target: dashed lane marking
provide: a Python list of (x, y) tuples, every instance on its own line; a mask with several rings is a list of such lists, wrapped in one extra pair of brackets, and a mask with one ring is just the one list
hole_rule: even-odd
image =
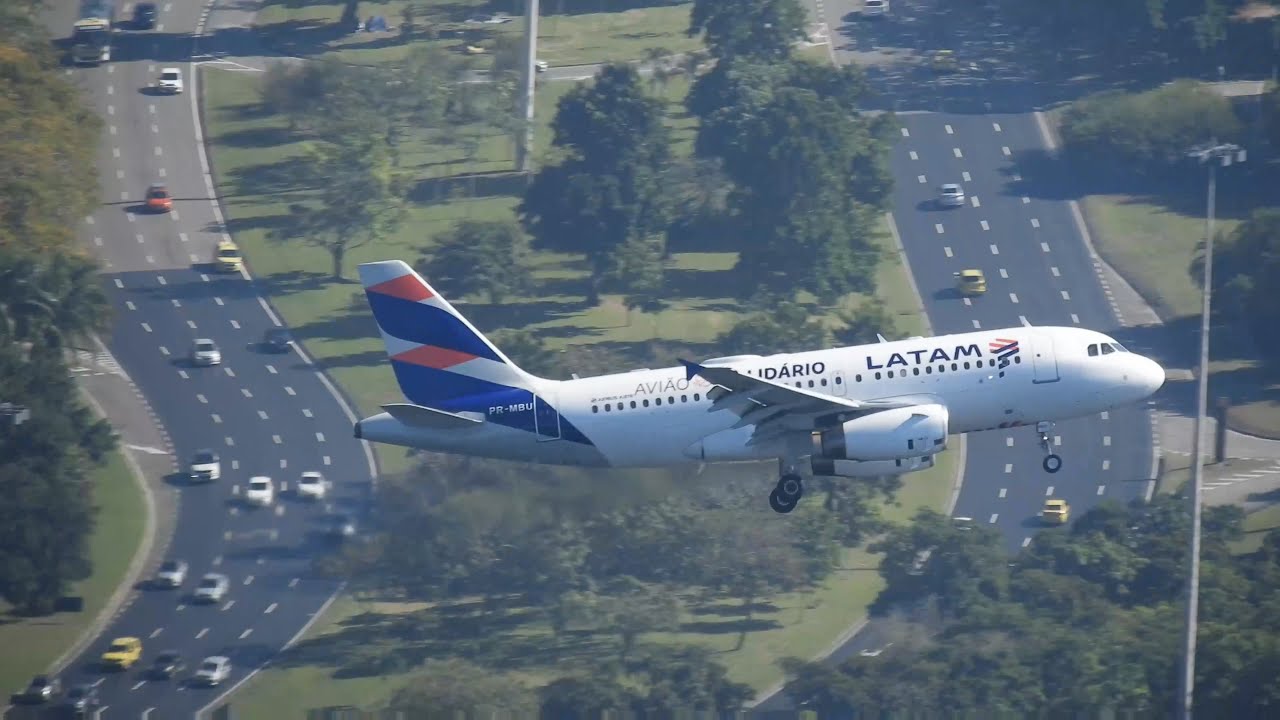
[(1108, 435), (1103, 437), (1103, 445), (1108, 447), (1111, 446), (1111, 436)]
[(1110, 460), (1103, 460), (1102, 463), (1102, 470), (1109, 470), (1110, 466)]
[(253, 396), (251, 392), (248, 388), (242, 388), (241, 393), (247, 398), (252, 398)]
[(943, 234), (944, 232), (944, 228), (942, 224), (940, 223), (936, 223), (935, 225), (935, 229), (937, 234)]
[(126, 306), (129, 310), (134, 311), (137, 309), (135, 304), (131, 301), (126, 301)]
[(161, 634), (164, 628), (157, 628), (150, 633), (149, 637), (153, 639)]
[(1051, 266), (1050, 269), (1051, 274), (1055, 277), (1061, 277), (1060, 273), (1059, 268), (1055, 266)]
[(230, 610), (234, 605), (236, 601), (234, 599), (228, 601), (222, 608), (223, 612)]
[(215, 424), (221, 424), (222, 421), (220, 415), (215, 413), (216, 414), (212, 414), (212, 419)]
[(944, 246), (943, 251), (944, 249), (945, 256), (949, 258), (953, 257), (953, 253), (952, 249), (948, 246)]
[(266, 412), (262, 410), (258, 410), (257, 413), (262, 420), (268, 420), (268, 416)]
[(170, 354), (169, 350), (164, 346), (159, 346), (159, 350), (161, 354), (165, 356), (169, 356)]
[(1007, 493), (1007, 488), (1001, 488), (999, 491), (998, 497), (1002, 499), (1006, 497)]
[(1012, 472), (1013, 467), (1012, 463), (1006, 463), (1004, 468), (1004, 472), (1007, 474), (1013, 473)]
[(990, 524), (995, 524), (998, 518), (998, 513), (993, 513), (990, 518), (989, 521)]
[(278, 445), (282, 444), (282, 440), (280, 436), (278, 435), (272, 435), (273, 443)]
[(950, 135), (954, 134), (953, 127), (949, 124), (944, 124), (944, 129), (946, 133), (946, 134)]
[(1014, 438), (1010, 436), (1011, 437), (1006, 437), (1006, 446), (1009, 447), (1013, 447), (1014, 445)]
[(1055, 488), (1055, 486), (1048, 486), (1046, 490), (1045, 495), (1046, 497), (1051, 496), (1053, 495)]
[(235, 443), (234, 442), (234, 438), (233, 438), (229, 436), (225, 437), (225, 442), (228, 447), (233, 447)]
[(1009, 275), (1007, 269), (1001, 267), (998, 271), (1002, 279), (1008, 279)]
[(972, 321), (974, 329), (981, 329), (980, 321), (976, 319)]
[(908, 129), (904, 127), (905, 128), (900, 128), (902, 137), (910, 137), (910, 135)]
[(240, 325), (238, 321), (237, 321), (233, 319), (229, 321), (231, 325), (232, 325), (233, 329), (240, 329)]
[(187, 324), (190, 329), (197, 329), (197, 326), (195, 322), (191, 320), (187, 320)]
[(999, 250), (998, 245), (993, 243), (989, 245), (990, 250), (992, 255), (999, 255)]
[(296, 394), (296, 393), (292, 387), (290, 386), (285, 386), (284, 388), (287, 394), (291, 396), (297, 395)]
[(962, 173), (962, 177), (963, 181), (968, 182), (972, 181), (971, 180), (971, 176), (969, 172), (967, 171), (963, 171)]
[(1000, 124), (997, 122), (993, 122), (993, 128), (994, 132), (998, 132), (997, 133), (1002, 131)]
[(1100, 419), (1105, 420), (1109, 420), (1109, 411), (1102, 411), (1100, 414)]
[(288, 587), (292, 589), (299, 583), (299, 578), (294, 577), (288, 582)]
[(198, 401), (203, 404), (207, 404), (208, 402), (207, 398), (202, 394), (197, 394), (196, 396)]
[(141, 325), (145, 332), (149, 333), (153, 332), (151, 326), (147, 323), (143, 322)]
[(1015, 293), (1010, 293), (1009, 295), (1011, 303), (1016, 304), (1019, 302), (1018, 297)]
[(273, 365), (267, 363), (266, 368), (270, 374), (277, 374), (277, 370), (275, 369)]
[(322, 457), (322, 461), (323, 465), (327, 466), (331, 465), (331, 460), (330, 456), (326, 455)]
[(1060, 291), (1061, 296), (1064, 301), (1070, 300), (1070, 296), (1068, 291), (1067, 290), (1064, 290)]
[(1024, 537), (1024, 538), (1021, 544), (1021, 547), (1025, 548), (1026, 547), (1031, 543), (1032, 539), (1032, 538), (1028, 536), (1029, 537)]
[(254, 579), (254, 575), (247, 575), (243, 581), (243, 585), (248, 585), (252, 583)]
[(209, 628), (203, 628), (195, 635), (196, 639), (200, 639), (204, 637), (209, 632)]
[(321, 432), (316, 432), (315, 434), (317, 442), (321, 442), (321, 443), (325, 442), (325, 435)]
[(922, 174), (917, 176), (918, 182), (920, 184), (924, 184), (928, 181), (925, 175)]
[(1037, 218), (1031, 218), (1030, 223), (1033, 228), (1039, 228), (1040, 224)]
[(1096, 492), (1097, 495), (1100, 496), (1104, 494), (1106, 486), (1104, 485), (1099, 485)]
[(972, 196), (970, 197), (972, 207), (976, 208), (980, 207), (980, 202), (978, 196)]
[(223, 369), (227, 376), (231, 377), (235, 377), (235, 373), (233, 369), (229, 367), (224, 367)]
[(252, 628), (244, 630), (239, 636), (239, 639), (242, 640), (246, 639), (252, 632)]
[(989, 231), (990, 227), (988, 221), (984, 220), (980, 220), (980, 227), (985, 231)]
[(914, 160), (918, 160), (918, 153), (915, 151), (909, 151), (909, 158), (914, 161)]
[(1072, 322), (1075, 324), (1080, 324), (1080, 320), (1077, 314), (1073, 313), (1071, 315)]
[(1002, 151), (1003, 155), (1007, 156), (1011, 156), (1011, 151), (1009, 147), (1007, 146), (1002, 146)]
[(303, 410), (302, 408), (302, 413), (305, 417), (310, 418), (312, 417), (312, 412), (308, 409), (304, 408)]
[(962, 158), (963, 157), (962, 152), (960, 148), (953, 148), (953, 153), (954, 157), (958, 158)]
[(1029, 204), (1030, 202), (1030, 198), (1026, 196), (1022, 196), (1022, 203), (1025, 204)]
[(269, 614), (273, 612), (277, 608), (278, 604), (273, 602), (265, 609), (264, 614)]
[(1041, 242), (1040, 245), (1043, 253), (1050, 253), (1050, 248), (1047, 242)]

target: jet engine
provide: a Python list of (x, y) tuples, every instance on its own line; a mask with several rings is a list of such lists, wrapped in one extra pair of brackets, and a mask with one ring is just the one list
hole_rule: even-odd
[(816, 456), (811, 458), (811, 467), (813, 475), (819, 477), (842, 477), (853, 478), (876, 477), (900, 475), (932, 468), (935, 464), (934, 455), (895, 460), (869, 461), (835, 460)]
[(889, 409), (868, 414), (846, 421), (842, 425), (821, 431), (814, 435), (814, 456), (834, 460), (881, 461), (917, 458), (946, 450), (950, 412), (942, 404), (923, 404), (902, 408)]

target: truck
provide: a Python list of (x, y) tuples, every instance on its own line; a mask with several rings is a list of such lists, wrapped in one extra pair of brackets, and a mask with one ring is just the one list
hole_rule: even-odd
[(74, 23), (71, 41), (71, 59), (77, 64), (94, 65), (111, 60), (111, 40), (115, 29), (116, 15), (114, 0), (81, 0), (79, 19)]

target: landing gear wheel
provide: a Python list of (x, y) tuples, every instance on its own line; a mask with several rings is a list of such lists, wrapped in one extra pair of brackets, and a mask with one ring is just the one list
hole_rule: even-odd
[(769, 496), (770, 507), (777, 513), (782, 514), (790, 513), (796, 506), (796, 502), (787, 503), (776, 488)]
[(1063, 462), (1061, 457), (1056, 454), (1049, 454), (1044, 459), (1042, 464), (1045, 471), (1051, 474), (1056, 473), (1061, 469)]
[(789, 502), (793, 504), (799, 501), (803, 494), (803, 489), (802, 478), (798, 475), (788, 474), (782, 476), (777, 485), (775, 490), (784, 501)]

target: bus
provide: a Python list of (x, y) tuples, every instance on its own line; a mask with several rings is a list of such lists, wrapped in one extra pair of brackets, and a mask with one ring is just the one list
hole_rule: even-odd
[(95, 65), (111, 60), (111, 41), (116, 19), (116, 12), (114, 0), (82, 0), (79, 17), (73, 26), (71, 42), (71, 52), (73, 61), (77, 64)]

